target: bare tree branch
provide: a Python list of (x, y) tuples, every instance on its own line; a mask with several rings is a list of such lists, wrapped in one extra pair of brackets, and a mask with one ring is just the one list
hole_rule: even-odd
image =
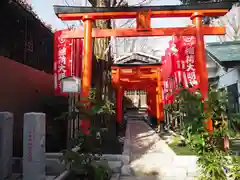
[(88, 2), (93, 6), (91, 7), (96, 7), (97, 5), (97, 0), (88, 0)]
[(229, 12), (224, 16), (214, 20), (212, 22), (213, 26), (215, 23), (215, 25), (226, 26), (226, 34), (223, 36), (218, 36), (220, 40), (225, 41), (234, 41), (240, 39), (240, 7), (234, 6), (230, 12)]

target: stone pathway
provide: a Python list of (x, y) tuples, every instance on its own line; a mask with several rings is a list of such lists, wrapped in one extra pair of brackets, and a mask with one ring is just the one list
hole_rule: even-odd
[(126, 134), (126, 138), (124, 144), (124, 155), (129, 155), (130, 161), (128, 165), (123, 165), (121, 173), (120, 180), (193, 180), (196, 175), (196, 157), (192, 156), (177, 156), (172, 150), (158, 135), (151, 127), (143, 121), (133, 120), (135, 121), (128, 121), (127, 126)]

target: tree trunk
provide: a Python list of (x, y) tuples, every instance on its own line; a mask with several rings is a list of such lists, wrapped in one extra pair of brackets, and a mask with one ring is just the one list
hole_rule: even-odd
[[(95, 38), (94, 41), (93, 46), (94, 46), (93, 50), (95, 58), (96, 56), (97, 61), (105, 61), (105, 63), (100, 62), (101, 65), (98, 72), (99, 78), (96, 79), (96, 95), (98, 99), (102, 99), (103, 90), (106, 83), (102, 81), (104, 80), (103, 79), (107, 80), (107, 77), (103, 78), (104, 67), (108, 67), (108, 63), (109, 59), (106, 52), (109, 45), (109, 38)], [(94, 22), (93, 26), (97, 28), (104, 29), (111, 28), (110, 25), (110, 20), (96, 20), (98, 21)], [(109, 7), (110, 5), (110, 1), (108, 0), (90, 0), (89, 2), (91, 3), (93, 7)], [(102, 65), (105, 64), (106, 62), (106, 65)], [(106, 76), (108, 76), (107, 73)], [(104, 94), (106, 93), (105, 91)]]
[[(94, 42), (94, 54), (97, 58), (100, 61), (104, 61), (103, 64), (101, 71), (101, 78), (104, 79), (103, 85), (102, 88), (100, 86), (99, 89), (101, 94), (103, 93), (102, 90), (104, 90), (104, 99), (108, 99), (107, 97), (107, 93), (109, 88), (107, 84), (108, 79), (109, 65), (110, 62), (109, 61), (111, 60), (109, 54), (109, 43), (110, 39), (108, 38), (96, 38)], [(100, 20), (95, 23), (97, 28), (105, 29), (110, 28), (110, 20)], [(104, 72), (106, 73), (103, 73)], [(106, 77), (103, 77), (104, 76)]]

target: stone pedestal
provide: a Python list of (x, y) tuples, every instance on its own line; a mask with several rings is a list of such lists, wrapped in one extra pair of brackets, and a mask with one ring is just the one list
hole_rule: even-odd
[(44, 113), (25, 113), (24, 116), (24, 121), (23, 142), (23, 180), (45, 180), (45, 135), (46, 129), (45, 131), (46, 118)]
[(9, 176), (11, 176), (12, 172), (12, 161), (13, 143), (13, 114), (8, 112), (0, 112), (0, 180), (7, 178)]

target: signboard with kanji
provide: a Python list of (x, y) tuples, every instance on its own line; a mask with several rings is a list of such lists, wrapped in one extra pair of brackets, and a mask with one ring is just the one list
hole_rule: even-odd
[(69, 76), (71, 77), (66, 77), (62, 79), (61, 80), (61, 91), (64, 93), (79, 93), (81, 88), (81, 80), (75, 77)]

